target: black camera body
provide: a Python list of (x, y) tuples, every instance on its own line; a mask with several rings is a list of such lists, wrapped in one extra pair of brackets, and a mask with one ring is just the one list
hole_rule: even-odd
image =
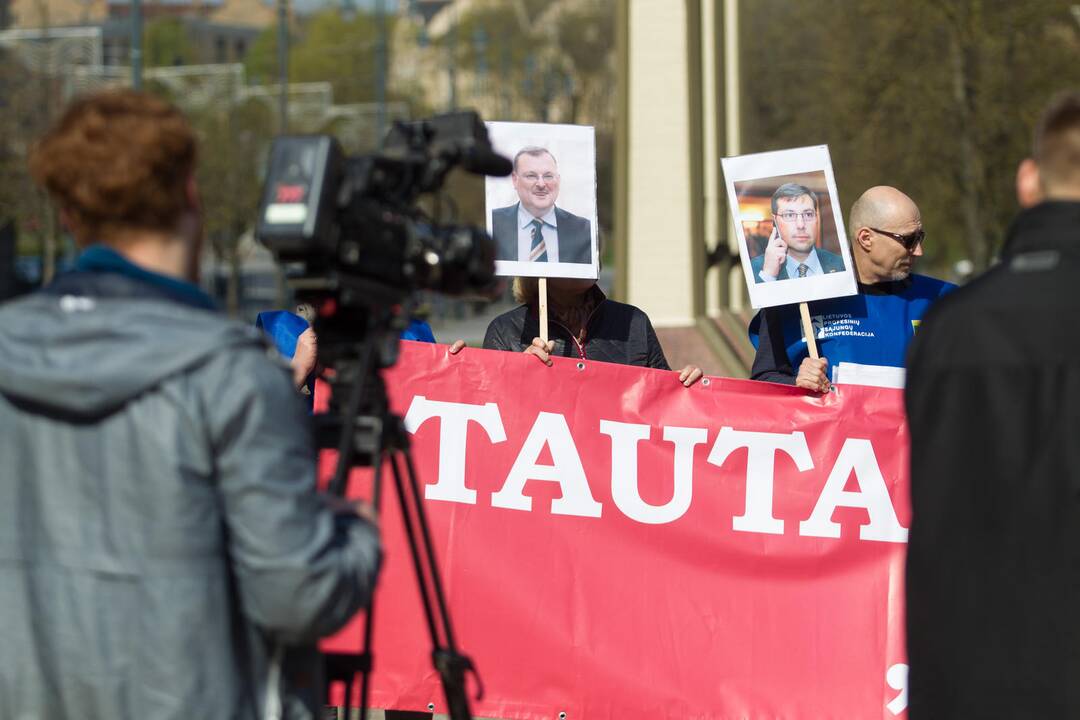
[(511, 171), (510, 161), (493, 152), (484, 125), (476, 113), (461, 112), (410, 123), (398, 123), (390, 130), (381, 154), (347, 157), (332, 136), (283, 136), (274, 140), (255, 234), (285, 266), (298, 293), (331, 294), (344, 305), (406, 298), (413, 290), (428, 289), (450, 294), (483, 291), (493, 283), (494, 243), (482, 229), (441, 223), (427, 217), (416, 205), (419, 196), (440, 190), (449, 172), (457, 166), (475, 174), (506, 175)]
[[(416, 204), (421, 194), (438, 192), (455, 166), (477, 174), (508, 175), (512, 162), (492, 152), (485, 127), (477, 114), (465, 112), (392, 127), (381, 154), (347, 158), (331, 136), (297, 136), (276, 138), (273, 146), (255, 234), (283, 264), (298, 301), (313, 305), (320, 363), (333, 371), (323, 375), (331, 387), (329, 412), (314, 416), (314, 434), (317, 447), (337, 449), (338, 459), (328, 491), (343, 497), (350, 469), (357, 466), (375, 467), (371, 504), (379, 510), (381, 468), (391, 468), (433, 646), (432, 658), (443, 684), (451, 718), (468, 720), (472, 717), (465, 689), (465, 673), (474, 671), (471, 660), (456, 649), (419, 488), (408, 451), (409, 435), (401, 418), (393, 414), (381, 370), (396, 362), (399, 335), (408, 320), (406, 301), (414, 290), (429, 289), (452, 294), (486, 290), (494, 281), (494, 241), (481, 229), (433, 221)], [(367, 705), (373, 606), (368, 607), (362, 652), (335, 655), (328, 664), (334, 678), (346, 682), (347, 716), (354, 676), (362, 671), (361, 708)]]

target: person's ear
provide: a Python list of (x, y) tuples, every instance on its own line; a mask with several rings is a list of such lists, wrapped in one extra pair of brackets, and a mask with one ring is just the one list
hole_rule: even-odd
[(873, 238), (872, 233), (868, 227), (860, 227), (856, 233), (855, 237), (856, 245), (865, 251), (870, 253), (873, 243)]
[(1018, 203), (1023, 208), (1031, 207), (1041, 202), (1045, 196), (1038, 167), (1033, 158), (1026, 158), (1020, 164), (1017, 171), (1016, 188)]

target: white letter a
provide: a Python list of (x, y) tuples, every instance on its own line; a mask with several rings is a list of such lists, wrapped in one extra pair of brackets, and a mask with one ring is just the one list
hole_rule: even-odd
[[(602, 506), (593, 497), (577, 450), (564, 417), (560, 414), (540, 412), (515, 461), (501, 490), (493, 494), (491, 500), (492, 506), (509, 509), (532, 510), (532, 498), (524, 495), (523, 490), (527, 480), (538, 480), (556, 482), (562, 487), (562, 497), (552, 501), (551, 510), (552, 514), (573, 515), (587, 517), (601, 517)], [(550, 447), (553, 465), (540, 465), (536, 463), (545, 445)]]

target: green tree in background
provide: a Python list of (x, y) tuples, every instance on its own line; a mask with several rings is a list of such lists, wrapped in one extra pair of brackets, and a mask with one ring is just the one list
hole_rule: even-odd
[(226, 310), (233, 315), (237, 315), (240, 300), (241, 240), (254, 224), (261, 193), (263, 168), (276, 122), (270, 107), (263, 103), (251, 100), (238, 104), (222, 103), (218, 106), (191, 110), (189, 114), (200, 140), (200, 159), (197, 175), (204, 215), (204, 233), (214, 258), (229, 268), (226, 296)]
[[(334, 102), (339, 104), (373, 102), (376, 96), (377, 44), (377, 25), (373, 13), (357, 12), (348, 17), (335, 10), (325, 10), (303, 19), (290, 39), (289, 58), (289, 82), (329, 82), (333, 89)], [(251, 82), (271, 84), (278, 81), (277, 28), (268, 28), (256, 38), (245, 59), (245, 69)], [(386, 17), (387, 29), (388, 58), (392, 56), (391, 38), (395, 17)]]
[(278, 75), (278, 29), (272, 26), (266, 28), (256, 37), (244, 58), (245, 72), (249, 82), (256, 84), (269, 84), (277, 81)]
[(584, 0), (545, 2), (510, 0), (503, 2), (475, 2), (460, 16), (457, 25), (437, 40), (437, 52), (450, 56), (461, 71), (477, 74), (484, 67), (491, 79), (482, 90), (499, 110), (496, 118), (529, 122), (559, 122), (594, 125), (597, 135), (598, 210), (602, 227), (609, 227), (612, 209), (614, 125), (614, 42), (615, 4), (609, 0)]
[(964, 257), (984, 269), (1000, 248), (1009, 222), (1017, 210), (1013, 188), (1016, 165), (1030, 150), (1031, 129), (1039, 111), (1055, 92), (1080, 84), (1080, 33), (1067, 0), (1015, 3), (998, 0), (913, 0), (904, 3), (875, 0), (805, 0), (799, 3), (759, 0), (743, 3), (743, 152), (829, 143), (844, 211), (869, 186), (886, 183), (903, 189), (919, 203), (928, 234), (927, 263), (940, 274), (948, 264)]
[(60, 80), (39, 73), (23, 64), (17, 53), (0, 47), (0, 227), (12, 220), (17, 228), (20, 253), (41, 255), (43, 276), (47, 279), (52, 276), (59, 247), (60, 229), (57, 215), (45, 192), (37, 187), (30, 178), (27, 162), (27, 154), (32, 144), (49, 125), (59, 111), (61, 101)]
[(166, 18), (150, 21), (144, 29), (144, 62), (147, 67), (189, 65), (197, 62), (197, 54), (183, 21), (178, 18)]

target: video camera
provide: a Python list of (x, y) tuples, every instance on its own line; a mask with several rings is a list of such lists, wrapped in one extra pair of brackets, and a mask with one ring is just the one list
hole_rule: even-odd
[[(511, 162), (493, 151), (484, 125), (477, 114), (466, 111), (393, 126), (381, 154), (345, 158), (339, 143), (330, 136), (286, 136), (274, 140), (255, 234), (283, 264), (298, 301), (313, 305), (320, 363), (334, 371), (325, 375), (332, 389), (328, 412), (315, 416), (316, 445), (338, 450), (337, 465), (328, 490), (343, 496), (349, 471), (359, 465), (374, 467), (372, 505), (379, 510), (382, 468), (391, 467), (433, 647), (432, 660), (442, 680), (452, 720), (470, 720), (471, 714), (465, 690), (465, 674), (474, 670), (470, 659), (457, 650), (417, 480), (408, 450), (409, 438), (402, 419), (391, 412), (386, 386), (380, 370), (396, 363), (399, 334), (408, 320), (406, 302), (414, 290), (429, 289), (451, 294), (485, 291), (494, 282), (494, 241), (480, 228), (440, 223), (421, 210), (417, 202), (423, 194), (439, 192), (452, 168), (459, 167), (475, 174), (505, 176), (513, 170)], [(326, 658), (331, 677), (346, 682), (346, 698), (352, 698), (352, 680), (362, 673), (361, 708), (367, 707), (371, 659), (370, 642), (374, 611), (371, 605), (365, 619), (364, 647), (361, 653), (331, 654)]]
[[(280, 137), (274, 140), (256, 230), (257, 237), (281, 262), (299, 301), (312, 302), (320, 318), (320, 346), (334, 339), (325, 333), (357, 333), (361, 329), (345, 317), (355, 315), (349, 308), (393, 307), (404, 302), (414, 290), (428, 289), (450, 294), (485, 291), (493, 284), (494, 242), (479, 228), (437, 222), (416, 206), (421, 195), (439, 192), (452, 168), (459, 167), (474, 174), (504, 176), (511, 172), (511, 162), (493, 151), (483, 122), (475, 112), (458, 112), (411, 123), (397, 122), (391, 129), (380, 154), (346, 157), (336, 139), (326, 135)], [(332, 320), (340, 313), (348, 328)]]

